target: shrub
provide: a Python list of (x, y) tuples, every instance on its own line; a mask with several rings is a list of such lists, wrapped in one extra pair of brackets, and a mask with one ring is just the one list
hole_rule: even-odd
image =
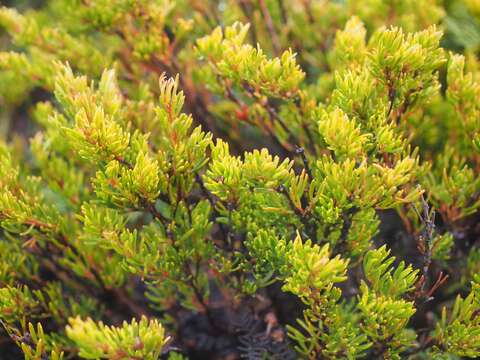
[(5, 358), (48, 359), (84, 358), (89, 359), (340, 359), (455, 359), (480, 356), (480, 175), (480, 111), (479, 98), (480, 2), (467, 0), (361, 1), (227, 0), (223, 1), (165, 0), (52, 0), (23, 11), (1, 7), (0, 96), (3, 136), (0, 148), (0, 347)]

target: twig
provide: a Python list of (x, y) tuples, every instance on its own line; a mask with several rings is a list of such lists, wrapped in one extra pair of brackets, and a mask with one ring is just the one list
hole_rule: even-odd
[[(211, 206), (214, 213), (217, 218), (221, 216), (220, 215), (216, 207), (216, 200), (210, 192), (206, 187), (199, 173), (195, 173), (195, 180), (199, 185), (201, 190), (206, 196)], [(225, 240), (229, 243), (230, 243), (230, 231), (226, 229), (223, 223), (218, 223), (219, 226), (222, 234)]]
[[(79, 249), (63, 234), (59, 232), (55, 237), (56, 241), (65, 248), (71, 251), (92, 275), (95, 280), (93, 284), (100, 288), (101, 293), (95, 292), (85, 282), (85, 278), (80, 277), (72, 270), (62, 265), (56, 258), (54, 252), (50, 251), (46, 248), (40, 247), (35, 247), (44, 262), (44, 264), (48, 269), (47, 260), (51, 265), (50, 270), (62, 281), (60, 272), (64, 272), (73, 282), (82, 288), (92, 296), (98, 298), (107, 298), (111, 295), (119, 295), (119, 291), (124, 291), (119, 289), (109, 289), (98, 272), (87, 260), (81, 253)], [(116, 299), (129, 310), (132, 315), (139, 317), (144, 314), (148, 314), (148, 311), (140, 307), (125, 296), (118, 297), (112, 296)], [(27, 223), (36, 227), (39, 232), (45, 233), (44, 229), (55, 230), (55, 225), (41, 222), (35, 219), (30, 219)], [(64, 250), (57, 246), (58, 250)]]
[(280, 185), (276, 190), (280, 193), (284, 195), (287, 199), (291, 208), (302, 220), (305, 219), (305, 215), (302, 209), (300, 209), (296, 206), (295, 205), (290, 197), (286, 188), (282, 185)]
[(404, 355), (409, 356), (415, 355), (416, 354), (427, 349), (428, 348), (435, 346), (433, 345), (437, 345), (436, 343), (436, 339), (431, 337), (427, 337), (418, 347), (405, 352)]
[(257, 31), (254, 19), (252, 15), (252, 9), (249, 3), (249, 1), (243, 0), (239, 0), (239, 4), (251, 27), (251, 31), (250, 31), (252, 38), (253, 45), (255, 45), (256, 46), (258, 42)]
[(389, 118), (391, 113), (393, 109), (394, 102), (396, 97), (396, 92), (395, 88), (389, 86), (388, 95), (390, 105), (387, 113), (387, 119)]
[(147, 309), (139, 305), (129, 297), (129, 295), (124, 288), (114, 288), (109, 290), (117, 301), (121, 304), (125, 306), (136, 318), (140, 319), (144, 315), (148, 315), (151, 313)]
[[(266, 124), (263, 128), (279, 147), (284, 153), (284, 157), (289, 157), (292, 151), (290, 144), (285, 144), (281, 142), (271, 128), (271, 127)], [(224, 82), (225, 91), (227, 98), (234, 102), (242, 109), (246, 109), (247, 105), (240, 99), (234, 94), (232, 90), (228, 84)], [(253, 97), (253, 90), (247, 86), (243, 86), (249, 95)], [(271, 119), (274, 119), (275, 112), (271, 110), (269, 111), (267, 110)], [(286, 128), (285, 124), (282, 123), (280, 118), (280, 123)]]
[(301, 147), (296, 146), (295, 153), (300, 155), (302, 159), (305, 169), (310, 180), (313, 180), (313, 176), (311, 171), (307, 157), (306, 157), (304, 149)]
[[(249, 96), (255, 99), (259, 99), (259, 104), (266, 110), (270, 117), (272, 121), (276, 121), (288, 135), (290, 143), (293, 143), (295, 138), (294, 134), (291, 131), (280, 116), (274, 106), (272, 106), (268, 97), (260, 97), (255, 91), (248, 83), (244, 82), (242, 86)], [(292, 146), (289, 142), (287, 145), (282, 146), (290, 153), (293, 151)]]
[(340, 241), (346, 241), (350, 229), (352, 225), (352, 217), (360, 210), (358, 207), (354, 206), (343, 212), (342, 216), (343, 220), (343, 225), (341, 231), (340, 237)]
[(267, 29), (271, 37), (273, 50), (274, 50), (274, 53), (277, 57), (280, 53), (281, 49), (280, 41), (276, 30), (274, 26), (273, 21), (267, 6), (264, 0), (259, 0), (259, 3), (260, 9), (264, 18)]
[[(433, 234), (435, 227), (435, 211), (430, 209), (430, 207), (422, 195), (421, 201), (422, 200), (423, 211), (421, 214), (414, 205), (414, 209), (419, 217), (424, 226), (419, 237), (418, 249), (423, 256), (422, 274), (418, 284), (418, 289), (416, 293), (416, 297), (425, 298), (427, 302), (431, 296), (425, 296), (427, 295), (431, 295), (432, 291), (430, 291), (426, 295), (425, 288), (428, 281), (428, 273), (432, 260), (432, 248)], [(438, 281), (434, 286), (436, 288), (441, 285), (441, 283), (437, 285)]]
[(352, 219), (355, 214), (360, 211), (360, 208), (354, 206), (344, 211), (343, 210), (342, 217), (343, 223), (339, 239), (337, 244), (335, 254), (339, 254), (343, 253), (344, 250), (347, 242), (347, 238), (352, 225)]
[(280, 9), (281, 18), (284, 26), (285, 25), (286, 25), (288, 21), (287, 16), (287, 11), (285, 7), (284, 1), (282, 0), (278, 0), (278, 4)]
[(289, 138), (290, 141), (294, 141), (295, 137), (294, 135), (281, 118), (274, 107), (269, 102), (268, 98), (265, 98), (265, 102), (266, 103), (262, 104), (269, 114), (272, 119), (278, 122), (284, 131), (288, 134)]
[(287, 199), (291, 208), (300, 219), (302, 222), (305, 228), (306, 235), (315, 242), (317, 242), (317, 238), (316, 234), (317, 232), (317, 228), (315, 223), (312, 225), (310, 221), (313, 218), (306, 215), (308, 213), (303, 210), (298, 208), (293, 202), (288, 193), (287, 189), (281, 184), (276, 190), (280, 193), (284, 195)]

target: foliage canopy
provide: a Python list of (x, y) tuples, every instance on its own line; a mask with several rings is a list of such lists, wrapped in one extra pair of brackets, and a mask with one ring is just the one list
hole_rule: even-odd
[(480, 2), (475, 0), (358, 1), (234, 0), (211, 1), (179, 0), (49, 0), (34, 8), (0, 7), (0, 267), (0, 351), (13, 358), (38, 359), (344, 359), (456, 359), (480, 356)]

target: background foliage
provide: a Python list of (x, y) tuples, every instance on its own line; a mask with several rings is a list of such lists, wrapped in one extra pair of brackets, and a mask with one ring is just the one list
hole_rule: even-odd
[(366, 0), (362, 1), (294, 0), (52, 0), (10, 2), (0, 9), (0, 129), (0, 349), (6, 358), (47, 359), (266, 359), (452, 359), (480, 357), (480, 236), (478, 228), (480, 200), (480, 140), (479, 101), (480, 2), (476, 0)]

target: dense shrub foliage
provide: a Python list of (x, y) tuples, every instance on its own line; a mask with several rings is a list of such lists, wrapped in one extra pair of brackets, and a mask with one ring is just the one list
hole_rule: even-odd
[(453, 359), (480, 357), (480, 61), (480, 0), (221, 0), (38, 0), (31, 9), (26, 0), (0, 9), (0, 120), (2, 136), (0, 157), (0, 357), (8, 359), (293, 359)]

